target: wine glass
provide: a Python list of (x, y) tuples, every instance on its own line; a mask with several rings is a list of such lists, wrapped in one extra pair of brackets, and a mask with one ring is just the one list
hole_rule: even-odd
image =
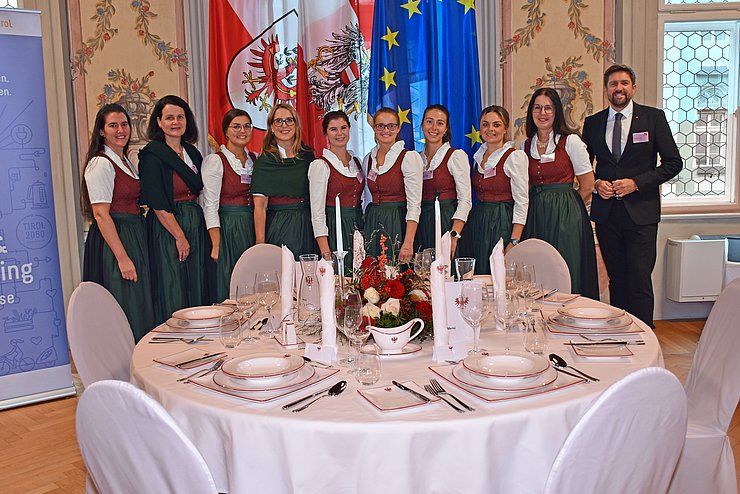
[(271, 336), (275, 329), (272, 322), (271, 311), (274, 306), (280, 299), (280, 286), (276, 272), (258, 272), (255, 276), (255, 290), (258, 294), (258, 300), (260, 305), (267, 309), (268, 313), (268, 322), (265, 331)]
[(459, 308), (464, 319), (473, 329), (474, 343), (472, 351), (470, 353), (474, 354), (479, 352), (478, 343), (480, 332), (480, 326), (483, 315), (483, 294), (484, 288), (482, 283), (470, 282), (472, 283), (463, 283), (460, 292)]
[(474, 275), (475, 266), (476, 258), (455, 258), (455, 265), (458, 278), (458, 281), (463, 281), (472, 280)]
[(535, 273), (533, 265), (529, 264), (519, 263), (517, 267), (515, 276), (518, 294), (521, 298), (520, 313), (521, 317), (526, 317), (529, 313), (529, 304), (535, 283)]
[(414, 266), (414, 270), (417, 275), (423, 278), (424, 276), (424, 252), (415, 252), (413, 262)]
[[(359, 312), (362, 307), (362, 298), (358, 291), (353, 288), (348, 287), (343, 290), (337, 285), (335, 299), (335, 320), (337, 329), (349, 338), (348, 330), (344, 327), (345, 317), (345, 311), (349, 308), (356, 308)], [(348, 357), (338, 360), (337, 364), (343, 367), (350, 366), (351, 362), (351, 355), (348, 354)]]
[(251, 318), (256, 311), (259, 302), (253, 286), (249, 284), (243, 284), (236, 287), (236, 300), (237, 310), (247, 318), (246, 323), (246, 335), (244, 340), (248, 345), (259, 339), (251, 334)]
[(370, 332), (368, 328), (362, 325), (362, 321), (361, 308), (354, 306), (349, 306), (345, 308), (344, 317), (344, 326), (346, 334), (352, 344), (358, 345), (353, 356), (352, 345), (350, 345), (350, 355), (348, 359), (351, 374), (356, 371), (356, 361), (361, 349), (362, 345), (369, 336)]
[(496, 319), (504, 326), (505, 336), (505, 350), (509, 352), (509, 335), (512, 324), (518, 319), (518, 306), (516, 296), (514, 292), (507, 291), (506, 297), (502, 297), (496, 301)]
[(427, 248), (422, 251), (422, 265), (425, 277), (427, 279), (429, 278), (431, 270), (431, 265), (434, 260), (435, 256), (435, 250), (432, 248)]

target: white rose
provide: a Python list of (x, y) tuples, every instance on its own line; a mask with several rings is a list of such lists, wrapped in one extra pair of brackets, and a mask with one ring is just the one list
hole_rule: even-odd
[(361, 313), (362, 312), (363, 317), (370, 317), (376, 320), (380, 315), (381, 309), (376, 305), (372, 303), (368, 303), (363, 306)]
[(363, 295), (366, 300), (372, 304), (377, 304), (377, 303), (380, 299), (380, 295), (378, 291), (373, 287), (369, 287), (369, 288), (365, 290), (364, 295)]
[(426, 301), (428, 300), (427, 296), (422, 290), (418, 289), (415, 289), (410, 292), (410, 298), (414, 301)]
[(400, 313), (400, 300), (395, 298), (389, 298), (386, 302), (381, 305), (380, 310), (383, 312), (396, 316)]

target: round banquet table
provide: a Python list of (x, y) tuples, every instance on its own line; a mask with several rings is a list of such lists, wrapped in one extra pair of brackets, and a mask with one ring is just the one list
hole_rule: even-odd
[[(185, 343), (149, 344), (152, 332), (135, 347), (131, 367), (132, 381), (164, 406), (203, 456), (221, 493), (468, 493), (542, 493), (553, 462), (563, 442), (593, 401), (608, 386), (631, 372), (650, 366), (663, 366), (662, 352), (651, 328), (636, 320), (646, 345), (630, 345), (632, 358), (575, 361), (566, 339), (548, 336), (546, 353), (554, 352), (602, 381), (574, 385), (554, 392), (489, 404), (451, 385), (432, 372), (432, 341), (425, 341), (421, 352), (402, 357), (382, 357), (382, 375), (376, 386), (391, 385), (391, 380), (412, 381), (423, 386), (434, 376), (450, 391), (477, 410), (460, 414), (442, 402), (395, 412), (379, 412), (356, 391), (362, 388), (345, 368), (324, 382), (269, 403), (252, 403), (175, 380), (187, 374), (151, 360), (193, 347)], [(349, 386), (339, 397), (324, 398), (300, 414), (282, 410), (282, 405), (330, 385), (345, 378)], [(285, 352), (276, 341), (263, 337), (253, 345), (242, 344), (228, 352), (231, 357), (256, 352)], [(482, 331), (481, 346), (490, 350), (503, 349), (503, 334), (497, 330)], [(196, 347), (208, 351), (224, 350), (217, 338)], [(514, 331), (510, 336), (511, 350), (522, 350), (522, 335)], [(596, 306), (604, 304), (580, 297), (568, 306)], [(544, 304), (545, 315), (557, 307)]]

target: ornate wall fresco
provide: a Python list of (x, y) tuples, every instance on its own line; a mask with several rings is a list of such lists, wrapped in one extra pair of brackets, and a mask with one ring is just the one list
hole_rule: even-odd
[(72, 57), (69, 64), (73, 81), (78, 141), (80, 156), (84, 157), (89, 140), (89, 134), (97, 110), (105, 103), (119, 103), (126, 108), (132, 118), (131, 155), (134, 162), (139, 149), (146, 143), (144, 135), (150, 112), (157, 99), (167, 94), (177, 94), (187, 99), (187, 75), (190, 69), (188, 55), (185, 46), (182, 0), (70, 0), (69, 7)]
[(614, 0), (595, 2), (591, 0), (521, 0), (503, 3), (503, 40), (500, 47), (500, 63), (503, 69), (504, 104), (512, 113), (512, 136), (520, 142), (525, 138), (524, 127), (527, 106), (532, 93), (540, 87), (551, 87), (558, 91), (565, 109), (567, 122), (572, 128), (580, 130), (586, 116), (604, 108), (604, 94), (601, 80), (604, 69), (613, 63), (615, 58), (613, 17)]

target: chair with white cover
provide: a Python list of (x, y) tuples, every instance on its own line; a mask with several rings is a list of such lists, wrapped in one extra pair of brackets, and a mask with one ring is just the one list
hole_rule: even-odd
[(130, 380), (130, 364), (135, 344), (133, 334), (126, 316), (117, 301), (104, 287), (92, 282), (81, 282), (74, 291), (70, 299), (67, 311), (67, 327), (69, 344), (75, 365), (84, 386), (87, 387), (98, 380), (111, 379), (126, 381)]
[(687, 422), (686, 397), (682, 386), (675, 376), (663, 368), (651, 367), (634, 372), (609, 387), (594, 402), (568, 436), (553, 464), (545, 489), (547, 494), (600, 493), (660, 494), (666, 492), (683, 444)]
[(202, 494), (218, 492), (208, 467), (201, 455), (164, 408), (144, 392), (129, 383), (118, 381), (100, 381), (90, 386), (79, 400), (76, 416), (76, 431), (81, 454), (90, 476), (100, 494), (133, 493), (143, 494), (152, 493)]
[(733, 453), (727, 432), (740, 398), (740, 360), (737, 356), (740, 340), (738, 325), (740, 318), (740, 278), (729, 284), (721, 293), (714, 305), (703, 329), (685, 386), (688, 402), (688, 428), (682, 453), (669, 490), (671, 494), (719, 493), (726, 494), (737, 494), (736, 468)]
[(254, 245), (248, 249), (240, 256), (233, 269), (230, 281), (230, 298), (234, 299), (236, 296), (236, 288), (239, 283), (253, 283), (256, 273), (265, 271), (276, 272), (279, 280), (281, 279), (282, 267), (282, 251), (280, 247), (270, 244), (263, 243)]
[(506, 261), (529, 264), (535, 266), (536, 281), (546, 290), (557, 289), (562, 293), (571, 293), (571, 278), (567, 264), (559, 252), (552, 245), (540, 239), (531, 238), (523, 241), (510, 249), (505, 256)]

